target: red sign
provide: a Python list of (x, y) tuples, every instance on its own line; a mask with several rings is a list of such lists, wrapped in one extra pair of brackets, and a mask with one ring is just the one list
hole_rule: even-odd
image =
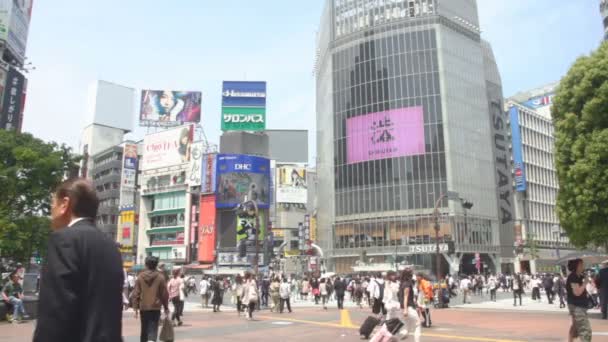
[(131, 237), (130, 230), (132, 229), (128, 226), (124, 226), (122, 230), (122, 238), (125, 239), (130, 239)]
[(215, 194), (201, 196), (200, 205), (199, 230), (198, 261), (204, 263), (210, 263), (214, 262), (214, 256), (216, 240), (216, 213)]

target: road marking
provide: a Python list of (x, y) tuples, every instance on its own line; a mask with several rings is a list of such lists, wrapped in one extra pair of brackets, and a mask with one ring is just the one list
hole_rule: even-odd
[[(451, 340), (460, 340), (482, 342), (526, 342), (522, 340), (500, 339), (494, 338), (490, 338), (467, 336), (463, 336), (443, 334), (423, 333), (422, 336), (429, 337), (433, 337)], [(281, 320), (286, 321), (313, 325), (322, 326), (336, 328), (359, 329), (360, 328), (354, 325), (348, 326), (344, 326), (340, 324), (303, 320), (287, 318)], [(274, 320), (274, 317), (262, 316), (258, 316), (259, 318), (267, 320)]]
[(293, 322), (277, 321), (276, 322), (272, 322), (271, 324), (278, 325), (289, 325), (293, 324)]
[(608, 336), (608, 332), (592, 332), (592, 335), (597, 336), (595, 335), (600, 336)]
[(340, 310), (341, 322), (342, 323), (340, 323), (342, 327), (351, 328), (359, 328), (353, 324), (351, 320), (349, 311), (344, 309), (342, 310)]

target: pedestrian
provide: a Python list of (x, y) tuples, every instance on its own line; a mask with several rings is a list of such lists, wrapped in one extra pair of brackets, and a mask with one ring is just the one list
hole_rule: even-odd
[[(421, 334), (421, 321), (417, 313), (414, 292), (413, 271), (409, 268), (407, 268), (402, 271), (399, 291), (403, 294), (399, 297), (401, 300), (400, 307), (402, 311), (402, 319), (406, 326), (400, 332), (402, 339), (407, 338), (408, 334), (413, 331), (414, 335), (414, 341), (419, 342)], [(394, 318), (391, 314), (390, 318)]]
[(462, 292), (463, 296), (463, 304), (467, 304), (467, 299), (469, 299), (468, 303), (470, 304), (470, 298), (468, 298), (472, 287), (472, 283), (468, 276), (463, 276), (460, 283), (460, 288)]
[(301, 299), (305, 301), (307, 300), (309, 295), (310, 289), (310, 283), (309, 283), (307, 278), (303, 278), (302, 282), (301, 283)]
[(344, 306), (343, 306), (346, 289), (346, 283), (339, 277), (337, 277), (334, 283), (334, 289), (336, 296), (338, 309), (340, 310), (344, 309)]
[(523, 283), (521, 273), (520, 275), (519, 273), (514, 275), (512, 283), (512, 287), (514, 300), (514, 306), (517, 306), (517, 298), (519, 298), (519, 305), (522, 306), (522, 295), (524, 291), (524, 285)]
[(271, 312), (279, 311), (280, 299), (280, 282), (278, 277), (273, 277), (271, 280), (269, 292), (270, 294), (270, 298), (272, 302), (272, 305), (270, 309)]
[(488, 280), (488, 286), (490, 293), (490, 294), (491, 299), (489, 300), (496, 302), (496, 293), (498, 286), (498, 282), (496, 278), (492, 275), (491, 275)]
[(269, 301), (269, 296), (271, 281), (268, 277), (264, 277), (262, 281), (261, 282), (261, 305), (265, 307), (269, 307), (268, 299)]
[(221, 277), (219, 276), (218, 275), (212, 284), (211, 289), (213, 294), (212, 303), (213, 308), (213, 312), (216, 313), (221, 311), (220, 308), (223, 302), (223, 281)]
[(564, 277), (560, 274), (559, 274), (555, 283), (555, 291), (559, 297), (560, 303), (560, 309), (565, 308), (566, 304), (565, 305), (565, 300), (567, 296), (566, 289), (566, 281)]
[(209, 299), (210, 295), (210, 285), (209, 281), (206, 276), (203, 275), (203, 276), (199, 285), (200, 292), (202, 303), (203, 308), (208, 308)]
[(158, 336), (158, 329), (161, 313), (161, 308), (164, 308), (165, 316), (169, 316), (168, 300), (169, 296), (164, 275), (157, 271), (158, 258), (154, 256), (148, 256), (145, 260), (146, 270), (140, 273), (136, 280), (133, 293), (133, 306), (136, 318), (140, 317), (140, 324), (141, 328), (140, 337), (140, 342), (156, 341)]
[(169, 300), (173, 305), (174, 308), (172, 316), (172, 320), (174, 323), (174, 325), (181, 326), (183, 323), (181, 319), (181, 307), (184, 303), (180, 298), (183, 285), (183, 280), (181, 277), (180, 270), (176, 268), (173, 272), (173, 278), (169, 281), (168, 286)]
[(591, 341), (592, 337), (592, 331), (587, 314), (588, 304), (588, 294), (586, 290), (586, 285), (588, 281), (584, 274), (584, 262), (580, 259), (568, 260), (568, 270), (570, 273), (566, 281), (567, 300), (569, 312), (571, 316), (572, 320), (568, 341), (572, 341), (577, 337), (584, 342)]
[(333, 294), (334, 288), (333, 289), (333, 284), (330, 278), (328, 278), (330, 277), (326, 278), (327, 300), (328, 303), (331, 299)]
[(361, 286), (363, 294), (363, 300), (365, 300), (367, 302), (368, 306), (371, 306), (371, 300), (369, 294), (368, 285), (369, 287), (369, 279), (368, 277), (364, 277)]
[(317, 278), (313, 278), (311, 283), (312, 293), (314, 297), (315, 306), (319, 304), (320, 296), (320, 284), (318, 279)]
[(598, 291), (595, 282), (594, 278), (596, 278), (591, 274), (587, 276), (587, 281), (586, 290), (589, 295), (590, 300), (594, 308), (599, 306), (598, 295)]
[(326, 305), (328, 297), (328, 292), (326, 280), (327, 279), (323, 278), (320, 280), (319, 287), (319, 292), (322, 299), (322, 305), (324, 310), (328, 310), (327, 309)]
[(362, 286), (361, 282), (358, 278), (355, 282), (355, 289), (354, 293), (355, 297), (355, 301), (356, 305), (362, 308), (363, 292), (364, 292)]
[(291, 286), (286, 278), (283, 278), (283, 281), (280, 286), (280, 313), (282, 314), (286, 305), (287, 308), (290, 314), (292, 311), (290, 302)]
[[(431, 327), (432, 323), (430, 311), (430, 306), (433, 300), (433, 289), (432, 285), (428, 279), (427, 276), (422, 273), (419, 273), (416, 279), (418, 280), (418, 297), (417, 303), (418, 305), (419, 315), (424, 321), (421, 326), (427, 327)], [(437, 290), (440, 297), (441, 295), (441, 289), (440, 286)]]
[(596, 279), (597, 286), (600, 298), (600, 305), (602, 317), (604, 320), (608, 318), (608, 262), (604, 262), (602, 265), (602, 269), (600, 270)]
[(373, 293), (372, 291), (371, 295), (373, 299), (373, 305), (372, 312), (376, 315), (386, 315), (387, 311), (383, 302), (384, 296), (385, 283), (383, 278), (378, 274), (377, 277), (372, 281), (373, 285), (372, 287)]
[(2, 290), (2, 296), (3, 300), (13, 306), (13, 314), (9, 323), (19, 324), (22, 320), (26, 320), (30, 318), (26, 313), (24, 306), (23, 299), (24, 298), (22, 285), (21, 284), (19, 275), (17, 271), (13, 271), (9, 277), (9, 281), (5, 285)]
[(235, 278), (235, 282), (233, 286), (233, 292), (236, 302), (236, 309), (239, 317), (241, 315), (243, 303), (242, 302), (244, 296), (244, 292), (243, 279), (239, 273)]
[(541, 282), (540, 281), (536, 275), (533, 275), (531, 280), (532, 296), (532, 300), (541, 300), (540, 293), (540, 286)]
[(53, 230), (49, 237), (47, 246), (46, 263), (42, 270), (37, 323), (32, 342), (59, 341), (74, 341), (83, 342), (98, 341), (102, 335), (105, 341), (122, 341), (122, 312), (123, 308), (122, 293), (124, 278), (121, 255), (114, 241), (96, 227), (94, 223), (99, 204), (95, 189), (91, 182), (80, 178), (75, 178), (64, 182), (58, 186), (52, 198), (51, 207), (51, 226)]
[(546, 274), (544, 278), (542, 283), (545, 290), (545, 291), (547, 298), (549, 304), (553, 304), (554, 296), (553, 288), (554, 286), (553, 276), (550, 274)]
[(245, 281), (244, 288), (244, 302), (248, 308), (247, 320), (253, 320), (253, 312), (258, 302), (258, 286), (254, 276), (250, 273), (246, 272), (244, 277)]

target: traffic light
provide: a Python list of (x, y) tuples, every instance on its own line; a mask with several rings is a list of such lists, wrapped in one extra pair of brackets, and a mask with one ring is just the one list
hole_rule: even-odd
[(469, 201), (466, 200), (462, 200), (462, 207), (469, 210), (473, 207), (473, 203)]

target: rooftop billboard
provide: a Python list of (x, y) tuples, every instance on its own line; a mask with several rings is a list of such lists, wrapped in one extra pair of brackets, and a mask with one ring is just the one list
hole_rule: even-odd
[(142, 93), (140, 111), (140, 124), (144, 125), (176, 126), (185, 123), (196, 123), (200, 122), (201, 116), (201, 100), (202, 96), (201, 92), (180, 91), (166, 90), (143, 90)]
[(144, 139), (144, 144), (142, 168), (143, 171), (180, 164), (189, 163), (193, 136), (193, 125), (187, 125), (148, 135)]
[(219, 208), (233, 208), (237, 205), (244, 202), (245, 198), (255, 201), (259, 208), (268, 208), (270, 204), (270, 160), (266, 158), (245, 155), (225, 154), (220, 154), (217, 158), (217, 176), (218, 180), (217, 193), (217, 201), (216, 206)]

